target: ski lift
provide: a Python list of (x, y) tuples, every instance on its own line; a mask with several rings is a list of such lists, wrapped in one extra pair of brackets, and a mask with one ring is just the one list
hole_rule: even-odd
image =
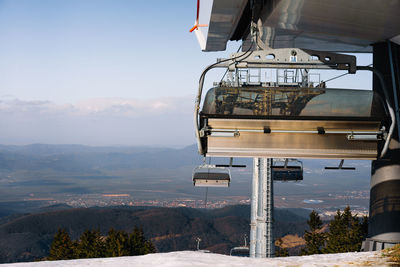
[(242, 246), (240, 247), (235, 247), (230, 250), (230, 256), (248, 257), (249, 257), (249, 247), (246, 247)]
[(201, 250), (200, 247), (200, 242), (202, 241), (201, 238), (197, 237), (195, 238), (197, 239), (195, 239), (197, 243), (197, 252), (207, 253), (211, 253), (210, 252), (209, 250)]
[(230, 250), (230, 256), (248, 257), (250, 256), (250, 251), (248, 246), (247, 245), (247, 235), (244, 235), (244, 246), (235, 247)]
[(223, 167), (216, 167), (216, 165), (204, 164), (195, 168), (192, 175), (193, 185), (197, 187), (229, 187), (231, 179), (230, 169)]
[[(356, 66), (355, 57), (331, 53), (293, 48), (294, 49), (276, 49), (239, 53), (233, 55), (227, 59), (221, 59), (207, 68), (200, 77), (199, 89), (195, 105), (195, 115), (196, 135), (199, 153), (205, 156), (230, 157), (307, 158), (348, 159), (376, 159), (385, 155), (394, 130), (394, 112), (389, 103), (383, 78), (373, 68)], [(205, 75), (211, 68), (227, 68), (229, 77), (240, 69), (258, 68), (327, 69), (346, 69), (352, 74), (359, 70), (371, 70), (377, 75), (385, 93), (385, 98), (373, 91), (314, 87), (309, 84), (296, 85), (273, 83), (262, 83), (256, 84), (242, 83), (238, 80), (222, 82), (208, 91), (201, 111), (200, 106)], [(291, 60), (293, 53), (296, 57)]]
[(280, 161), (276, 160), (275, 161), (275, 165), (274, 163), (271, 167), (272, 177), (274, 181), (298, 181), (303, 180), (303, 165), (301, 161), (294, 159), (290, 160), (291, 164), (292, 165), (288, 165), (289, 161), (289, 159), (285, 159), (283, 162), (283, 165), (276, 165)]
[(209, 89), (200, 115), (200, 142), (207, 156), (233, 157), (312, 158), (367, 159), (376, 159), (379, 153), (378, 148), (384, 141), (385, 131), (383, 125), (385, 118), (383, 105), (377, 100), (378, 96), (373, 91), (363, 90), (314, 88), (248, 87), (226, 87), (221, 86)]

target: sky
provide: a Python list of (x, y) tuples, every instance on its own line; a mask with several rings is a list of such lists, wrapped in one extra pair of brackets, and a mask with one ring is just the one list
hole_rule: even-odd
[[(204, 68), (218, 59), (236, 51), (240, 44), (232, 41), (224, 52), (202, 52), (194, 34), (188, 31), (194, 24), (196, 13), (196, 0), (176, 1), (155, 0), (151, 1), (113, 0), (34, 0), (0, 0), (0, 129), (0, 143), (21, 145), (34, 143), (104, 145), (139, 145), (181, 147), (195, 143), (193, 124), (194, 95), (197, 90), (199, 77)], [(370, 76), (359, 76), (355, 79), (347, 76), (328, 85), (334, 87), (371, 88)], [(219, 81), (222, 73), (217, 71), (208, 75), (205, 87), (211, 87), (213, 81)], [(368, 55), (360, 55), (360, 65), (370, 64), (372, 58)], [(325, 72), (322, 78), (326, 79), (338, 75), (332, 72)]]

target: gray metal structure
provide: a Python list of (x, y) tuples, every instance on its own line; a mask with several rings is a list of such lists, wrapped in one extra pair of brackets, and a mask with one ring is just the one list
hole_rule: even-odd
[[(296, 143), (290, 143), (288, 138), (279, 142), (270, 138), (255, 138), (262, 141), (244, 151), (242, 144), (246, 143), (246, 139), (231, 143), (223, 141), (227, 138), (236, 138), (243, 135), (257, 133), (262, 135), (271, 134), (273, 128), (276, 133), (303, 135), (300, 141), (306, 140), (305, 135), (310, 134), (322, 135), (330, 131), (333, 136), (340, 134), (345, 135), (350, 143), (339, 146), (340, 142), (330, 139), (324, 142), (313, 137), (311, 143), (319, 143), (323, 147), (315, 148), (308, 156), (312, 158), (336, 158), (375, 159), (385, 156), (390, 144), (395, 127), (395, 113), (389, 100), (388, 93), (382, 73), (372, 67), (357, 67), (354, 56), (340, 55), (330, 53), (297, 49), (281, 49), (275, 50), (256, 51), (234, 54), (228, 59), (220, 60), (207, 68), (202, 74), (200, 80), (194, 115), (199, 153), (205, 156), (254, 156), (251, 211), (250, 257), (273, 257), (274, 253), (273, 230), (273, 180), (271, 172), (272, 157), (286, 158), (296, 156), (308, 157), (304, 153), (311, 146), (295, 148), (297, 152), (290, 152), (291, 146), (296, 146)], [(322, 119), (314, 121), (308, 129), (285, 129), (285, 127), (293, 127), (293, 124), (306, 125), (311, 122), (305, 121), (290, 121), (271, 119), (258, 130), (252, 123), (257, 123), (258, 119), (247, 121), (212, 118), (202, 118), (199, 113), (204, 81), (206, 73), (214, 67), (224, 67), (231, 71), (246, 68), (317, 69), (337, 69), (346, 70), (350, 73), (354, 73), (358, 70), (366, 70), (373, 71), (379, 79), (382, 91), (378, 92), (383, 96), (391, 123), (387, 130), (381, 125), (382, 121), (366, 121), (348, 120), (338, 127), (342, 122), (338, 120), (330, 124)], [(225, 149), (222, 153), (216, 153), (211, 149), (214, 142)], [(357, 141), (361, 142), (357, 146), (344, 154), (345, 149), (351, 147), (351, 143)], [(362, 154), (361, 146), (368, 146), (366, 151), (373, 150), (371, 154)], [(378, 148), (378, 141), (382, 141), (381, 150), (377, 151), (372, 149), (374, 147)], [(277, 142), (279, 147), (274, 150), (269, 149)], [(201, 124), (201, 119), (206, 121), (207, 127)], [(284, 149), (280, 154), (275, 153), (279, 149)], [(333, 145), (332, 151), (325, 145)], [(204, 147), (204, 138), (206, 138), (207, 147)], [(257, 150), (260, 146), (264, 151)], [(289, 147), (283, 146), (289, 142)], [(251, 136), (247, 144), (251, 143)], [(311, 130), (312, 126), (317, 130)], [(219, 136), (213, 136), (216, 132)], [(298, 92), (302, 92), (299, 87)], [(279, 126), (274, 129), (274, 125)], [(322, 125), (326, 127), (316, 127)]]
[(271, 172), (272, 158), (253, 158), (253, 174), (252, 189), (251, 206), (250, 252), (250, 257), (255, 258), (274, 257), (273, 226), (273, 182)]
[(254, 22), (259, 36), (258, 44), (262, 49), (273, 48), (279, 48), (298, 47), (317, 50), (341, 52), (372, 52), (373, 48), (371, 44), (389, 40), (400, 45), (400, 18), (399, 14), (400, 0), (383, 1), (379, 0), (252, 0), (214, 0), (210, 11), (205, 8), (200, 10), (200, 14), (209, 13), (209, 21), (204, 21), (200, 23), (208, 23), (208, 27), (202, 30), (203, 35), (199, 39), (200, 46), (203, 51), (221, 51), (226, 49), (226, 43), (231, 40), (244, 40), (244, 52), (251, 42), (250, 31), (250, 23)]
[[(382, 74), (374, 68), (369, 67), (357, 66), (354, 56), (300, 49), (289, 48), (291, 49), (273, 49), (232, 54), (230, 58), (219, 60), (205, 69), (200, 78), (198, 93), (196, 98), (194, 116), (196, 138), (200, 154), (207, 156), (233, 157), (265, 157), (288, 158), (288, 157), (354, 159), (374, 159), (384, 156), (388, 148), (395, 126), (395, 114), (391, 104), (388, 99), (388, 95)], [(240, 69), (263, 68), (286, 69), (327, 69), (346, 70), (350, 73), (354, 73), (358, 70), (367, 70), (372, 71), (378, 76), (382, 89), (379, 93), (385, 101), (385, 105), (391, 122), (386, 128), (382, 127), (382, 119), (363, 119), (358, 116), (352, 120), (350, 115), (339, 116), (335, 119), (328, 119), (324, 116), (314, 116), (313, 120), (308, 117), (272, 116), (271, 110), (263, 109), (260, 114), (262, 118), (257, 119), (254, 115), (249, 120), (242, 117), (235, 117), (207, 116), (201, 117), (200, 110), (204, 81), (207, 72), (214, 68), (225, 68), (229, 71), (234, 71)], [(265, 92), (261, 104), (266, 104), (277, 95), (291, 89), (273, 88), (269, 87)], [(313, 88), (304, 93), (300, 88), (294, 88), (294, 92), (308, 94), (319, 89)], [(378, 143), (384, 140), (382, 149), (378, 152)]]
[(400, 116), (399, 102), (400, 76), (400, 0), (384, 1), (374, 0), (214, 0), (210, 10), (202, 9), (210, 14), (208, 22), (208, 27), (196, 32), (202, 51), (218, 51), (225, 50), (228, 40), (243, 40), (242, 51), (253, 50), (267, 50), (273, 48), (301, 48), (335, 52), (360, 52), (373, 53), (373, 62), (374, 68), (360, 68), (359, 70), (374, 70), (373, 81), (373, 90), (385, 98), (392, 122), (387, 131), (386, 141), (381, 153), (381, 157), (372, 162), (371, 176), (369, 236), (363, 246), (363, 250), (378, 250), (400, 242)]

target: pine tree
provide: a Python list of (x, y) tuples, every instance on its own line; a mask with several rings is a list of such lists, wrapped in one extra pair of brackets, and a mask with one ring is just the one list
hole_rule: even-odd
[(143, 230), (135, 226), (133, 231), (130, 235), (124, 231), (119, 231), (112, 229), (109, 230), (108, 235), (105, 241), (103, 241), (99, 230), (86, 230), (81, 236), (79, 242), (75, 242), (71, 240), (67, 232), (63, 229), (59, 229), (52, 243), (49, 257), (46, 259), (53, 260), (58, 260), (80, 258), (116, 257), (118, 256), (141, 255), (156, 252), (155, 246), (145, 238)]
[(154, 245), (150, 240), (146, 240), (145, 243), (145, 247), (144, 254), (154, 253), (158, 252), (157, 251)]
[(361, 223), (361, 226), (363, 238), (364, 240), (367, 237), (368, 233), (368, 216), (363, 216)]
[(137, 228), (139, 227), (135, 226), (133, 232), (130, 234), (129, 239), (129, 243), (130, 255), (144, 255), (150, 253), (155, 253), (156, 251), (154, 245), (150, 242), (152, 241), (147, 241), (144, 235), (142, 228)]
[(361, 223), (357, 216), (351, 214), (350, 206), (347, 206), (342, 213), (338, 210), (334, 218), (330, 223), (329, 227), (330, 231), (327, 235), (327, 242), (326, 247), (324, 251), (326, 253), (337, 253), (359, 251), (361, 247), (361, 243), (363, 239), (366, 234), (366, 230), (368, 222), (365, 217)]
[(301, 255), (305, 255), (320, 254), (322, 253), (322, 249), (325, 243), (326, 237), (325, 233), (322, 233), (321, 231), (323, 223), (319, 215), (316, 211), (313, 210), (310, 214), (307, 223), (309, 225), (310, 231), (305, 231), (305, 233), (304, 238), (306, 242), (306, 246), (301, 250)]
[(104, 257), (105, 255), (105, 244), (102, 239), (99, 231), (94, 231), (86, 230), (81, 236), (75, 252), (78, 258), (95, 258)]
[(129, 240), (129, 236), (126, 232), (122, 231), (118, 231), (113, 229), (109, 229), (108, 236), (106, 240), (105, 249), (105, 253), (106, 257), (130, 256)]
[(51, 260), (60, 260), (71, 259), (75, 258), (74, 255), (74, 242), (72, 241), (71, 240), (69, 235), (65, 229), (60, 229), (60, 227), (55, 235), (55, 236), (51, 245), (50, 251), (48, 259)]
[(130, 235), (129, 239), (130, 247), (130, 255), (142, 255), (146, 254), (144, 252), (145, 239), (143, 231), (136, 226), (135, 226), (133, 231)]
[(327, 234), (327, 244), (325, 250), (324, 248), (324, 253), (331, 253), (342, 252), (343, 248), (342, 241), (344, 239), (345, 233), (345, 227), (343, 223), (343, 216), (340, 211), (341, 210), (337, 210), (337, 212), (332, 221), (330, 222), (329, 227), (329, 231)]
[(309, 220), (307, 220), (307, 224), (309, 225), (311, 231), (313, 231), (320, 230), (323, 224), (323, 223), (318, 213), (314, 210), (310, 213), (309, 218)]

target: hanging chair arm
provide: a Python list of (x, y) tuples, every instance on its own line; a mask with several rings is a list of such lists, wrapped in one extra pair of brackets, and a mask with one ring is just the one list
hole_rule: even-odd
[(228, 59), (224, 60), (222, 60), (208, 66), (202, 73), (199, 80), (199, 86), (197, 95), (195, 101), (194, 119), (195, 129), (196, 140), (197, 142), (199, 154), (204, 155), (205, 155), (205, 151), (202, 146), (200, 138), (201, 136), (200, 132), (199, 119), (199, 114), (201, 102), (202, 93), (204, 85), (205, 77), (208, 71), (209, 71), (214, 68), (225, 68), (229, 66), (229, 64), (225, 63)]
[(373, 74), (375, 74), (379, 81), (381, 85), (384, 96), (385, 101), (391, 120), (391, 124), (389, 128), (388, 134), (385, 141), (384, 147), (383, 147), (381, 152), (379, 158), (383, 158), (385, 155), (388, 149), (394, 130), (396, 122), (395, 117), (395, 113), (393, 108), (390, 102), (390, 96), (386, 86), (383, 74), (377, 69), (373, 67), (369, 66), (357, 66), (357, 70), (365, 70), (373, 72)]

